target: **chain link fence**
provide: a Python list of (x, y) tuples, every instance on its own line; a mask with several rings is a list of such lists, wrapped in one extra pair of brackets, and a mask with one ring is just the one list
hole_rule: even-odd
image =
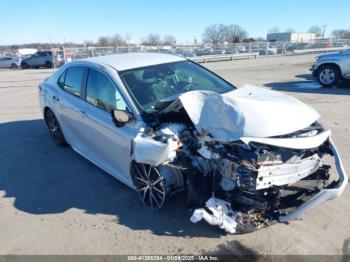
[(241, 58), (248, 58), (260, 56), (287, 55), (295, 55), (311, 53), (334, 52), (349, 48), (350, 48), (350, 40), (333, 39), (335, 40), (321, 40), (306, 42), (262, 42), (240, 43), (230, 44), (210, 45), (206, 44), (162, 46), (136, 46), (98, 47), (63, 48), (55, 53), (57, 64), (69, 62), (73, 60), (96, 57), (107, 55), (135, 52), (152, 52), (173, 54), (181, 56), (201, 62), (203, 61), (232, 59)]

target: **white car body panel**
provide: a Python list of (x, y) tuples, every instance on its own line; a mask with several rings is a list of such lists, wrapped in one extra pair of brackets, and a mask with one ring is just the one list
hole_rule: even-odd
[(331, 134), (331, 130), (326, 130), (314, 136), (306, 137), (284, 138), (265, 138), (243, 137), (239, 139), (248, 145), (252, 142), (274, 146), (283, 148), (296, 149), (310, 149), (315, 148), (321, 145), (329, 138)]
[(148, 66), (182, 61), (186, 61), (186, 59), (181, 57), (166, 54), (156, 53), (125, 53), (127, 54), (110, 55), (97, 57), (93, 58), (85, 59), (85, 61), (91, 61), (94, 63), (98, 63), (110, 66), (119, 71)]
[(288, 184), (292, 184), (310, 175), (319, 169), (318, 168), (322, 165), (322, 161), (319, 156), (316, 154), (297, 163), (285, 163), (285, 164), (269, 166), (267, 165), (260, 167), (256, 181), (257, 181), (257, 190), (268, 188), (273, 185), (280, 186)]
[(232, 141), (241, 139), (243, 137), (248, 137), (263, 138), (284, 135), (297, 131), (309, 126), (318, 120), (320, 116), (315, 110), (292, 97), (281, 93), (249, 85), (245, 86), (225, 94), (220, 94), (204, 91), (193, 91), (182, 94), (179, 98), (183, 106), (196, 127), (197, 131), (206, 130), (216, 139), (220, 141)]
[[(130, 172), (130, 166), (132, 161), (158, 166), (175, 158), (179, 145), (178, 141), (169, 138), (166, 143), (156, 141), (149, 137), (142, 136), (147, 125), (142, 119), (140, 110), (135, 104), (123, 82), (120, 78), (117, 70), (124, 70), (158, 64), (187, 61), (183, 58), (162, 54), (137, 53), (101, 57), (73, 62), (63, 66), (44, 82), (40, 84), (40, 104), (43, 112), (47, 106), (55, 113), (67, 141), (73, 149), (131, 188), (135, 188)], [(289, 149), (310, 149), (318, 147), (329, 140), (340, 179), (334, 188), (321, 190), (318, 194), (287, 215), (278, 217), (281, 222), (302, 217), (303, 213), (326, 201), (341, 195), (348, 181), (340, 156), (331, 138), (331, 132), (326, 130), (310, 136), (302, 137), (276, 138), (276, 136), (288, 135), (308, 127), (317, 121), (321, 117), (315, 110), (292, 97), (278, 92), (267, 90), (263, 88), (247, 85), (224, 94), (205, 91), (190, 91), (182, 94), (166, 110), (178, 110), (180, 106), (184, 108), (198, 133), (209, 133), (213, 140), (224, 142), (241, 141), (248, 146), (251, 142)], [(72, 66), (82, 66), (100, 71), (107, 75), (122, 95), (132, 115), (132, 120), (121, 127), (116, 127), (110, 114), (88, 103), (82, 99), (65, 92), (57, 85), (57, 81), (62, 72)], [(321, 164), (321, 159), (314, 155), (298, 163), (285, 164), (278, 167), (264, 166), (260, 171), (258, 179), (263, 177), (264, 183), (257, 183), (257, 189), (267, 188), (271, 185), (284, 185), (293, 183), (309, 175), (319, 168)], [(219, 217), (209, 217), (203, 213), (199, 213), (193, 219), (197, 221), (203, 218), (213, 224), (220, 224)], [(225, 202), (217, 202), (214, 198), (208, 205), (213, 208), (221, 207)], [(233, 232), (235, 226), (231, 218), (224, 230)], [(174, 130), (170, 128), (162, 132), (176, 133), (180, 127), (173, 124)], [(272, 170), (275, 174), (271, 175)]]

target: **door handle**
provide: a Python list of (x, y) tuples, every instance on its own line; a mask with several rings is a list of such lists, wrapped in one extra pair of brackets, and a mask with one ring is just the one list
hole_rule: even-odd
[(87, 118), (88, 116), (86, 112), (84, 111), (79, 111), (81, 115), (83, 118)]
[(72, 107), (72, 110), (80, 114), (83, 118), (87, 118), (88, 116), (88, 114), (86, 112), (75, 107)]

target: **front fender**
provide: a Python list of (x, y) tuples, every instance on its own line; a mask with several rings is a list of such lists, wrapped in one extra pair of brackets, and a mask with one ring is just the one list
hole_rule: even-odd
[(317, 61), (317, 62), (314, 67), (314, 71), (316, 71), (322, 66), (326, 64), (333, 64), (339, 67), (342, 72), (342, 68), (340, 60), (336, 58), (331, 59), (329, 58), (322, 60)]

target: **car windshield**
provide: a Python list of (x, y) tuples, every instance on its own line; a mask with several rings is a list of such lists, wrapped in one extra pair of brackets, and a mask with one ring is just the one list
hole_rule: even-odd
[(150, 66), (122, 71), (119, 73), (122, 79), (143, 110), (147, 113), (156, 112), (155, 106), (157, 102), (169, 99), (175, 99), (182, 93), (194, 90), (202, 90), (211, 91), (219, 93), (226, 93), (236, 88), (206, 69), (190, 61), (182, 61), (180, 62), (176, 62)]

